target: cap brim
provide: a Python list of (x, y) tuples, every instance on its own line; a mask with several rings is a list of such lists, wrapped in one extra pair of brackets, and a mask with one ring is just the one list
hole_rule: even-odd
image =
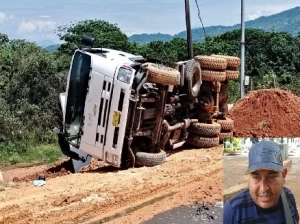
[(261, 169), (268, 170), (272, 170), (278, 172), (283, 172), (283, 166), (275, 163), (270, 162), (268, 163), (264, 163), (254, 164), (248, 168), (248, 169), (245, 174), (246, 175), (253, 172), (257, 170), (263, 170)]

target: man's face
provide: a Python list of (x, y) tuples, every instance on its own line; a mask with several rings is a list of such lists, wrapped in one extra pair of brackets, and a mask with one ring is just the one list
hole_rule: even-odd
[(264, 209), (273, 207), (277, 202), (280, 196), (283, 187), (284, 181), (284, 179), (286, 175), (286, 169), (283, 173), (270, 170), (258, 170), (249, 174), (249, 180), (248, 182), (250, 194), (255, 203), (259, 206)]

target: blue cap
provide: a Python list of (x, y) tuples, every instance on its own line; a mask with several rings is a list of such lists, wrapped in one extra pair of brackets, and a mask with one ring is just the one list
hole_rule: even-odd
[(248, 174), (254, 171), (264, 169), (269, 170), (273, 170), (277, 172), (283, 172), (283, 162), (279, 146), (275, 142), (271, 141), (262, 140), (251, 147), (249, 151), (249, 166), (247, 172), (246, 170), (246, 174)]

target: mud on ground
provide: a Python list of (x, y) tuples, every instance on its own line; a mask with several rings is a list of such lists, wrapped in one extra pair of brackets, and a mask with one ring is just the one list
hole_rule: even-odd
[(250, 91), (246, 96), (235, 103), (229, 112), (229, 117), (234, 120), (234, 128), (233, 133), (235, 137), (299, 137), (300, 129), (300, 97), (297, 96), (288, 91), (277, 89), (262, 89), (254, 91)]
[[(48, 168), (43, 167), (39, 170), (36, 166), (33, 173), (29, 168), (4, 172), (5, 180), (12, 179), (16, 180), (16, 186), (0, 191), (0, 223), (88, 223), (92, 221), (110, 221), (107, 223), (139, 223), (150, 218), (159, 213), (181, 205), (189, 205), (203, 203), (213, 204), (222, 200), (223, 186), (223, 159), (222, 146), (206, 149), (187, 149), (173, 152), (168, 155), (167, 162), (159, 166), (151, 167), (132, 168), (127, 170), (120, 170), (101, 164), (93, 164), (85, 170), (85, 173), (72, 174), (60, 164), (55, 165), (59, 171), (51, 173)], [(35, 187), (32, 182), (40, 172), (46, 173), (46, 184), (41, 187)]]

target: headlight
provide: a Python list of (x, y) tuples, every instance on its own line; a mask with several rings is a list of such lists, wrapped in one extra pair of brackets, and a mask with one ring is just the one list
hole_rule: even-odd
[(122, 82), (129, 84), (131, 79), (132, 73), (133, 73), (132, 70), (126, 69), (128, 68), (120, 67), (119, 71), (118, 72), (117, 79)]

